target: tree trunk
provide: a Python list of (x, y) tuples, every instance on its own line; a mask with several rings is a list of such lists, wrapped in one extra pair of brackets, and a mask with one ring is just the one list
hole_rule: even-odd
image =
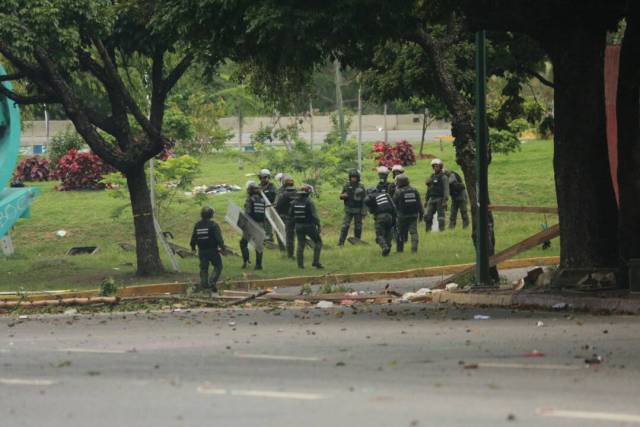
[(640, 10), (635, 10), (633, 15), (629, 16), (621, 51), (617, 101), (618, 139), (618, 178), (620, 194), (619, 227), (619, 251), (621, 263), (620, 267), (619, 284), (625, 287), (629, 284), (627, 263), (629, 259), (640, 259), (640, 182), (640, 79)]
[(152, 209), (149, 188), (147, 184), (144, 166), (141, 166), (130, 169), (126, 175), (133, 215), (136, 240), (137, 274), (141, 276), (154, 275), (165, 272), (160, 258), (156, 235), (153, 222)]
[(617, 262), (617, 207), (609, 171), (605, 126), (604, 79), (604, 55), (606, 32), (598, 28), (589, 28), (585, 26), (564, 27), (561, 33), (549, 34), (545, 44), (554, 64), (555, 94), (555, 131), (554, 170), (561, 234), (561, 268), (587, 268), (614, 267)]

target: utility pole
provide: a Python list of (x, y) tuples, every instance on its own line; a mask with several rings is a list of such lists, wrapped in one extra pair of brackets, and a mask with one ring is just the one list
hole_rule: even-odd
[(488, 140), (486, 122), (486, 60), (485, 31), (478, 31), (476, 35), (476, 120), (476, 160), (477, 194), (478, 204), (477, 208), (476, 247), (476, 284), (480, 286), (487, 286), (491, 284), (489, 276), (489, 241), (488, 218)]
[(240, 107), (237, 108), (238, 124), (238, 141), (239, 147), (241, 150), (243, 143), (243, 120), (242, 113)]
[(341, 140), (343, 144), (346, 142), (346, 133), (343, 106), (342, 89), (341, 91), (342, 83), (342, 78), (340, 68), (340, 63), (337, 59), (334, 60), (335, 74), (336, 100), (336, 106), (338, 117)]
[(311, 98), (310, 97), (309, 104), (309, 117), (310, 122), (309, 133), (309, 138), (310, 148), (313, 149), (314, 139), (314, 123), (313, 106)]
[(387, 103), (384, 103), (384, 142), (387, 143), (388, 143), (388, 133), (387, 114)]
[(361, 174), (362, 172), (362, 108), (361, 91), (362, 93), (361, 85), (359, 85), (358, 90), (358, 144), (357, 149), (358, 165), (358, 169)]

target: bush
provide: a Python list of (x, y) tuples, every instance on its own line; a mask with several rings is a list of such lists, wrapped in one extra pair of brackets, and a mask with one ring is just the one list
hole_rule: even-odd
[(80, 135), (76, 131), (69, 127), (67, 127), (64, 132), (54, 136), (49, 147), (49, 158), (52, 168), (55, 168), (60, 158), (66, 154), (72, 149), (78, 150), (82, 149), (85, 145), (84, 141)]
[(50, 162), (46, 159), (41, 158), (38, 156), (34, 156), (23, 159), (17, 166), (13, 176), (13, 181), (18, 182), (45, 181), (49, 181), (50, 171)]
[(105, 184), (101, 182), (103, 175), (115, 171), (115, 169), (106, 163), (95, 154), (91, 152), (81, 152), (73, 149), (59, 159), (55, 172), (56, 177), (62, 182), (55, 188), (59, 191), (78, 190), (84, 189), (93, 190), (105, 189)]
[(373, 145), (373, 154), (379, 166), (385, 165), (390, 168), (394, 165), (398, 164), (405, 166), (414, 165), (416, 162), (415, 152), (411, 144), (405, 140), (396, 142), (394, 146), (384, 142), (378, 142)]
[(492, 153), (508, 154), (516, 151), (520, 151), (521, 147), (521, 142), (517, 134), (510, 130), (502, 130), (491, 128), (489, 130), (489, 143)]

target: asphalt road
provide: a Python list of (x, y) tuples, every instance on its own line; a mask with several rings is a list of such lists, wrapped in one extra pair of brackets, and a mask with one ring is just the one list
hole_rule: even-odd
[[(597, 316), (569, 313), (512, 312), (508, 310), (460, 309), (414, 304), (322, 309), (313, 308), (216, 310), (18, 318), (0, 318), (0, 406), (2, 426), (229, 426), (541, 426), (628, 426), (640, 423), (639, 318), (627, 316)], [(584, 364), (594, 353), (604, 358), (600, 364)], [(472, 320), (475, 314), (489, 315), (489, 320)], [(524, 357), (534, 351), (545, 353), (543, 357)]]

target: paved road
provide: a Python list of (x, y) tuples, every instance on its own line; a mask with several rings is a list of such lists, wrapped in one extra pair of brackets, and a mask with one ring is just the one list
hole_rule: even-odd
[[(324, 309), (304, 308), (267, 311), (263, 309), (213, 310), (151, 313), (0, 319), (0, 407), (3, 426), (202, 426), (487, 426), (516, 425), (611, 426), (634, 425), (640, 422), (638, 399), (640, 375), (638, 318), (621, 316), (597, 317), (582, 314), (519, 312), (504, 310), (467, 310), (407, 304), (368, 307)], [(584, 359), (595, 353), (605, 358), (600, 366), (585, 367)], [(472, 320), (477, 313), (491, 316), (490, 320)], [(542, 357), (523, 357), (534, 350), (546, 354)]]
[[(416, 141), (421, 141), (421, 130), (389, 130), (388, 135), (389, 143), (401, 140)], [(428, 129), (425, 135), (425, 140), (428, 142), (436, 141), (438, 138), (451, 135), (451, 130), (449, 129)], [(363, 131), (363, 142), (371, 142), (384, 140), (384, 131)], [(314, 132), (314, 143), (321, 143), (326, 136), (327, 132)], [(243, 133), (243, 144), (249, 144), (251, 133)], [(227, 144), (236, 144), (239, 142), (237, 133)], [(309, 140), (309, 132), (304, 132), (299, 135), (306, 140)], [(350, 132), (350, 138), (357, 139), (358, 135), (357, 132)]]

